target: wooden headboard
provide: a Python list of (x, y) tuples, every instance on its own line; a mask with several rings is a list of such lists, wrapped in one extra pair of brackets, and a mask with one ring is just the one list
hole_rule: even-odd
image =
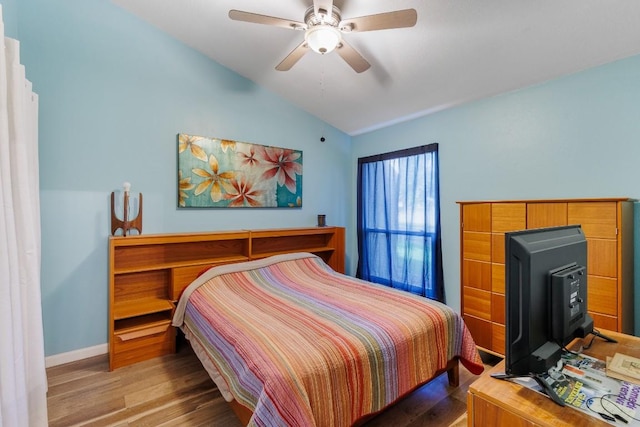
[(109, 357), (111, 370), (130, 364), (175, 351), (175, 329), (170, 325), (175, 303), (184, 288), (205, 268), (209, 266), (259, 259), (278, 254), (297, 252), (310, 252), (319, 256), (336, 271), (345, 273), (345, 244), (343, 227), (311, 227), (305, 228), (265, 229), (212, 232), (136, 235), (109, 237)]

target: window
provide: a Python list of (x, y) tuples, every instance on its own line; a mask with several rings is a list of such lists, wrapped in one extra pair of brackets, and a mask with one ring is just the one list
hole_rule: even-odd
[(440, 227), (438, 171), (438, 143), (358, 159), (358, 185), (357, 222), (359, 258), (357, 276), (363, 279), (414, 293), (440, 301), (444, 301)]

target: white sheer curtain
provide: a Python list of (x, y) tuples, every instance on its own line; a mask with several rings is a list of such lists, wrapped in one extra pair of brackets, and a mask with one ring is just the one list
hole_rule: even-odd
[(19, 61), (19, 42), (5, 37), (0, 5), (0, 427), (47, 426), (47, 406), (46, 399), (47, 383), (45, 367), (40, 284), (40, 262), (41, 256), (38, 157), (38, 99), (25, 75), (25, 70)]

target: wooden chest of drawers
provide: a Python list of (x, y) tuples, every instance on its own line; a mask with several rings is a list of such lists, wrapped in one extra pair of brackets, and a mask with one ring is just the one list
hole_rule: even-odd
[(504, 236), (506, 232), (535, 228), (577, 224), (581, 225), (588, 242), (588, 309), (595, 322), (595, 327), (625, 333), (633, 333), (633, 202), (628, 199), (613, 198), (607, 199), (529, 200), (499, 201), (478, 201), (460, 202), (461, 286), (461, 308), (463, 316), (478, 346), (485, 351), (504, 356), (505, 334), (505, 247)]

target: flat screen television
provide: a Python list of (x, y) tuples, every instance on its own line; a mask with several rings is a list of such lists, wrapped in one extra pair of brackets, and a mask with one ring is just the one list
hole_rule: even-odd
[(587, 311), (587, 242), (583, 231), (579, 225), (522, 230), (505, 234), (505, 298), (506, 308), (505, 328), (505, 373), (493, 375), (499, 379), (527, 376), (535, 378), (555, 402), (564, 404), (540, 377), (560, 361), (563, 348), (576, 337), (584, 337), (593, 331), (593, 321)]

